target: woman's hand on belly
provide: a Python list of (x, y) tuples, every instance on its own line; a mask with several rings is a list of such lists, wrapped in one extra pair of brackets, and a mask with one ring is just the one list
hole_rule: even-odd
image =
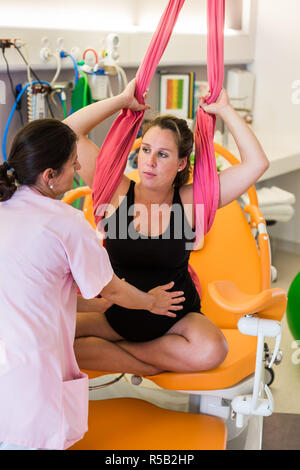
[(176, 314), (172, 312), (182, 310), (183, 306), (177, 304), (184, 302), (185, 298), (183, 297), (184, 291), (166, 292), (174, 286), (174, 282), (173, 281), (168, 284), (156, 287), (148, 291), (148, 294), (151, 294), (154, 298), (154, 302), (152, 308), (148, 310), (152, 313), (160, 315), (165, 315), (171, 317), (176, 317)]

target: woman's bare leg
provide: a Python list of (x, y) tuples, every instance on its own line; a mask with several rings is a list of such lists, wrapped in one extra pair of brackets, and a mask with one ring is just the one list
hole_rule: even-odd
[(159, 369), (177, 372), (193, 372), (213, 369), (223, 362), (227, 354), (228, 348), (226, 340), (220, 329), (213, 324), (210, 320), (198, 313), (192, 313), (188, 314), (180, 320), (164, 335), (154, 340), (140, 343), (126, 341), (124, 340), (118, 342), (121, 348), (128, 352), (138, 359), (147, 363), (151, 364)]
[(74, 347), (75, 355), (80, 368), (88, 370), (94, 370), (110, 372), (129, 373), (136, 375), (154, 375), (163, 371), (158, 368), (139, 360), (123, 349), (116, 343), (96, 337), (83, 337), (75, 339)]
[(113, 330), (110, 326), (105, 317), (104, 313), (91, 311), (89, 312), (77, 312), (76, 325), (75, 338), (93, 336), (108, 340), (114, 342), (119, 340), (124, 339)]
[(119, 346), (119, 341), (124, 339), (114, 331), (108, 323), (103, 313), (95, 312), (79, 313), (77, 315), (76, 336), (74, 347), (75, 354), (79, 367), (83, 369), (125, 373), (131, 373), (137, 375), (153, 375), (162, 372), (162, 370), (144, 362), (136, 358), (130, 353)]

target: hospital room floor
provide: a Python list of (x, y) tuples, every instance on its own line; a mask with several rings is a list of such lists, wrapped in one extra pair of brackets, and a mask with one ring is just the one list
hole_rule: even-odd
[[(300, 365), (292, 358), (295, 351), (292, 346), (294, 341), (287, 324), (285, 316), (282, 323), (282, 338), (280, 347), (283, 352), (283, 358), (281, 364), (273, 367), (275, 378), (271, 388), (275, 404), (275, 409), (272, 416), (264, 419), (263, 450), (285, 450), (300, 449)], [(144, 399), (165, 408), (188, 411), (188, 395), (163, 390), (151, 382), (146, 380), (139, 386), (131, 385), (131, 375), (125, 375), (122, 380), (115, 384), (96, 391), (90, 392), (90, 399), (100, 399), (129, 396)], [(277, 282), (273, 283), (273, 287), (281, 287), (287, 292), (292, 281), (300, 269), (300, 255), (280, 251), (273, 254), (273, 263), (276, 267), (278, 272)], [(116, 376), (105, 376), (100, 379), (94, 379), (91, 383), (97, 384), (106, 382)], [(267, 343), (272, 351), (272, 340), (267, 339)], [(300, 358), (300, 352), (297, 357)]]
[[(282, 336), (280, 348), (283, 352), (283, 358), (280, 366), (274, 366), (275, 378), (271, 388), (275, 404), (275, 411), (272, 416), (264, 419), (263, 449), (268, 450), (300, 450), (300, 355), (295, 348), (295, 339), (293, 338), (287, 325), (286, 316), (284, 316), (282, 324)], [(300, 270), (300, 255), (284, 252), (273, 252), (273, 263), (276, 267), (278, 271), (278, 277), (277, 282), (273, 283), (273, 287), (281, 287), (287, 292), (292, 281)], [(269, 347), (273, 344), (268, 341)]]

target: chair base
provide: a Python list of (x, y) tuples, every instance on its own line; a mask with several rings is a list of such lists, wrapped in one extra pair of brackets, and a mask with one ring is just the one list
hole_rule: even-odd
[(128, 398), (106, 399), (89, 402), (89, 430), (81, 440), (68, 450), (222, 450), (226, 449), (227, 433), (226, 426), (219, 418), (203, 415), (198, 415), (176, 411), (166, 410), (143, 400)]

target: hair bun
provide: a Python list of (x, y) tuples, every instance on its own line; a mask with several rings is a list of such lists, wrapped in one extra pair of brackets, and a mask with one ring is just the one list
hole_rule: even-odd
[(15, 178), (14, 174), (15, 173), (11, 174), (6, 173), (12, 168), (9, 163), (5, 161), (1, 166), (0, 164), (0, 202), (3, 202), (11, 198), (14, 193), (17, 189), (17, 187), (15, 183)]
[(11, 165), (6, 161), (4, 161), (4, 163), (2, 165), (3, 170), (7, 172), (8, 171), (12, 169)]

